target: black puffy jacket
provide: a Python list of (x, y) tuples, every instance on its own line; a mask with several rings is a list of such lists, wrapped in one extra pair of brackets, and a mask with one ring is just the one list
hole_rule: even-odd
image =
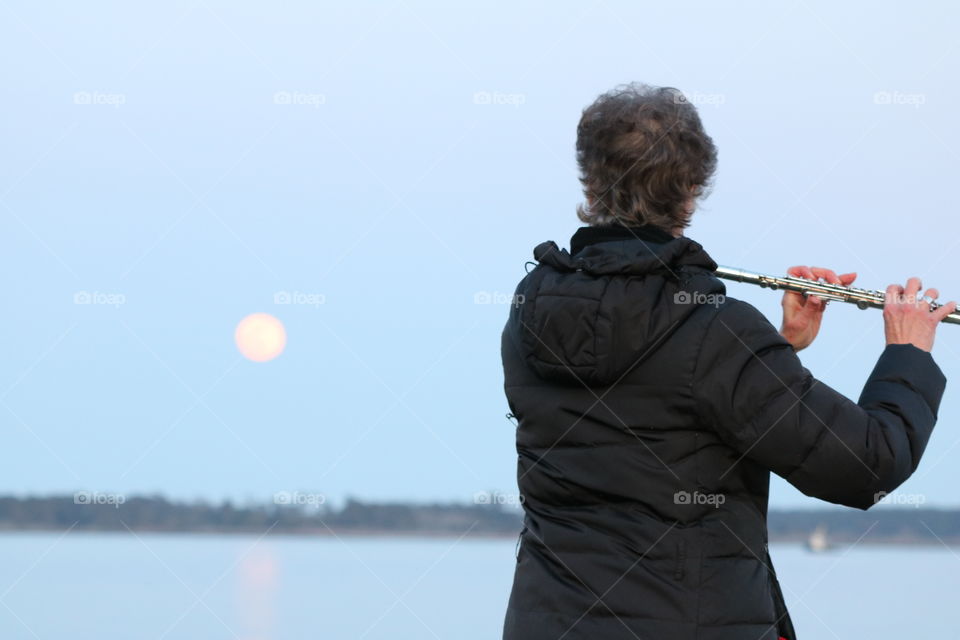
[(796, 639), (768, 553), (766, 518), (770, 470), (807, 495), (864, 510), (874, 504), (876, 493), (892, 491), (915, 471), (933, 427), (946, 380), (929, 353), (910, 345), (890, 345), (883, 351), (856, 404), (820, 381), (803, 367), (790, 343), (751, 305), (726, 297), (723, 284), (711, 273), (717, 266), (697, 242), (647, 227), (580, 228), (571, 241), (571, 253), (548, 241), (535, 248), (536, 267), (520, 282), (502, 340), (505, 389), (511, 411), (517, 418), (518, 484), (526, 515), (503, 635), (506, 640), (771, 640)]

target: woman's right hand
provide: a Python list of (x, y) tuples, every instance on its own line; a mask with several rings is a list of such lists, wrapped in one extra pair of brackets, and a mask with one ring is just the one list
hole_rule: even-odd
[[(957, 309), (957, 302), (951, 301), (932, 311), (928, 302), (918, 295), (923, 285), (918, 277), (909, 278), (905, 288), (894, 283), (887, 287), (883, 315), (885, 323), (886, 344), (911, 344), (927, 352), (932, 350), (936, 331), (943, 318)], [(925, 296), (935, 300), (940, 293), (935, 289), (926, 289)]]

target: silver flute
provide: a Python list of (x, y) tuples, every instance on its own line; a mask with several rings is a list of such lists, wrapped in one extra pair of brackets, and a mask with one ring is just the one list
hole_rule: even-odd
[[(719, 266), (715, 273), (717, 277), (728, 280), (756, 285), (774, 290), (794, 291), (803, 295), (815, 295), (826, 300), (832, 300), (854, 304), (861, 309), (874, 308), (883, 309), (885, 299), (885, 292), (833, 284), (790, 276), (771, 276), (734, 268)], [(943, 317), (943, 323), (960, 324), (960, 312), (955, 312)], [(935, 301), (929, 301), (931, 311), (943, 306)]]

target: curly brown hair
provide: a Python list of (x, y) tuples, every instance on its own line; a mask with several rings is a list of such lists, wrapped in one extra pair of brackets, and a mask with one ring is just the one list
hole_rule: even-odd
[(617, 222), (629, 226), (651, 224), (668, 231), (689, 226), (692, 211), (691, 203), (708, 192), (717, 161), (716, 146), (704, 130), (696, 109), (679, 90), (669, 87), (656, 87), (640, 83), (629, 83), (603, 94), (583, 112), (577, 131), (576, 155), (587, 203), (577, 206), (578, 218), (591, 225), (603, 225)]

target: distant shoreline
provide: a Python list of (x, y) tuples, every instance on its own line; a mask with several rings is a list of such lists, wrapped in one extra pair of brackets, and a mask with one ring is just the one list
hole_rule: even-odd
[[(293, 505), (285, 502), (236, 506), (228, 501), (219, 504), (177, 502), (156, 496), (122, 496), (118, 494), (83, 494), (36, 497), (0, 496), (0, 534), (31, 533), (114, 533), (217, 536), (231, 535), (336, 539), (340, 537), (363, 538), (517, 540), (523, 523), (521, 509), (480, 500), (475, 503), (422, 504), (412, 503), (378, 503), (349, 499), (337, 509), (319, 500), (309, 506)], [(775, 544), (807, 544), (814, 530), (823, 531), (829, 546), (841, 548), (851, 545), (916, 546), (960, 546), (960, 508), (877, 507), (869, 511), (836, 508), (771, 510), (768, 519), (769, 541)]]
[[(148, 536), (217, 538), (222, 537), (251, 538), (283, 538), (336, 540), (341, 538), (357, 539), (437, 540), (488, 541), (496, 540), (517, 541), (519, 531), (513, 534), (481, 532), (460, 533), (441, 531), (434, 532), (420, 531), (351, 530), (334, 533), (325, 531), (269, 532), (249, 530), (187, 530), (133, 529), (134, 534)], [(864, 539), (860, 541), (834, 541), (835, 547), (826, 553), (842, 551), (850, 547), (910, 547), (919, 549), (960, 547), (960, 539), (938, 540), (910, 540)], [(0, 537), (19, 534), (41, 534), (62, 535), (68, 527), (64, 529), (44, 528), (0, 528)], [(129, 536), (131, 531), (112, 529), (74, 529), (70, 535), (87, 536), (99, 536), (106, 535)], [(806, 540), (797, 538), (776, 539), (770, 538), (770, 544), (779, 546), (802, 547), (806, 545)]]
[[(230, 529), (214, 530), (132, 529), (133, 533), (147, 535), (215, 537), (221, 536), (252, 537), (266, 536), (272, 538), (288, 537), (293, 538), (320, 538), (336, 540), (338, 538), (386, 538), (412, 539), (454, 539), (461, 538), (465, 540), (516, 540), (519, 534), (519, 529), (513, 533), (482, 532), (420, 531), (362, 530), (347, 530), (332, 533), (323, 529), (311, 531), (276, 531)], [(0, 528), (0, 536), (23, 533), (39, 533), (62, 534), (69, 526), (62, 528)], [(70, 534), (87, 535), (113, 534), (129, 535), (130, 531), (123, 529), (82, 529), (74, 528)]]

